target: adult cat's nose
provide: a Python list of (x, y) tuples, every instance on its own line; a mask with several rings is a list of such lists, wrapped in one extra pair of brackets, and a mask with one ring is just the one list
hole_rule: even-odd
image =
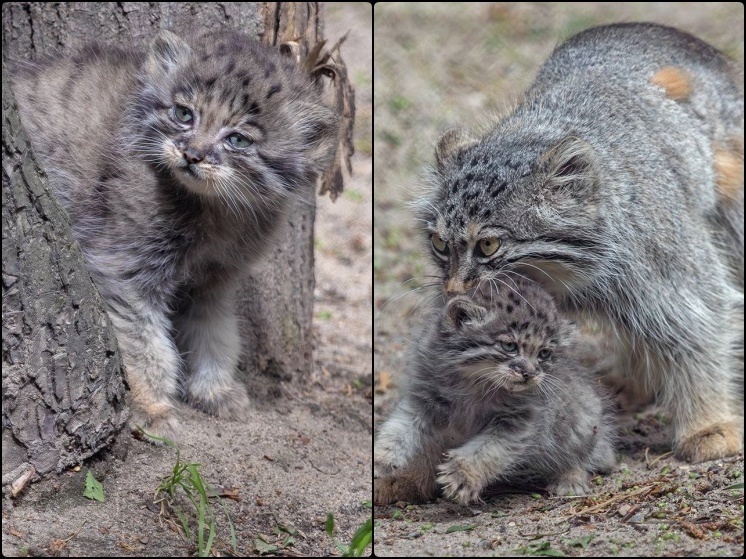
[(190, 146), (183, 152), (183, 156), (185, 160), (188, 164), (198, 163), (204, 159), (204, 152), (200, 150)]

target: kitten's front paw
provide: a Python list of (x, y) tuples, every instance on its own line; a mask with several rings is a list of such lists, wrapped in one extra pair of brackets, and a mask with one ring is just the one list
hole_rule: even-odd
[(479, 501), (479, 495), (484, 486), (482, 478), (471, 466), (468, 462), (461, 457), (453, 456), (446, 462), (438, 466), (439, 473), (437, 479), (438, 484), (443, 488), (444, 495), (462, 505), (467, 505), (470, 503)]
[(227, 419), (239, 421), (246, 420), (249, 416), (251, 406), (245, 385), (237, 381), (233, 381), (229, 384), (207, 389), (202, 386), (191, 385), (187, 388), (189, 404), (209, 414)]
[(736, 421), (715, 424), (710, 426), (682, 439), (676, 446), (676, 457), (691, 463), (698, 463), (721, 458), (737, 454), (743, 450), (743, 432)]
[(550, 492), (560, 496), (575, 496), (586, 495), (590, 493), (588, 482), (588, 473), (584, 470), (574, 470), (564, 474), (554, 483), (549, 485), (548, 489)]
[(148, 437), (153, 434), (157, 437), (167, 438), (171, 441), (176, 441), (179, 427), (179, 423), (172, 408), (155, 410), (155, 413), (147, 413), (144, 409), (137, 407), (133, 407), (128, 424), (133, 433), (144, 440), (156, 445), (161, 445), (165, 442)]

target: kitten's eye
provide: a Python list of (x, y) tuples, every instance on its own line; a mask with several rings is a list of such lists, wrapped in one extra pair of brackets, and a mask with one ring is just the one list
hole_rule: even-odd
[(188, 108), (180, 105), (175, 105), (173, 108), (173, 115), (176, 120), (184, 124), (188, 124), (192, 123), (194, 119), (192, 111)]
[(446, 255), (449, 253), (447, 245), (441, 238), (437, 233), (432, 233), (431, 239), (432, 245), (436, 251), (442, 254)]
[(255, 142), (238, 133), (233, 133), (226, 137), (228, 144), (235, 148), (248, 148)]
[(500, 246), (501, 242), (499, 238), (491, 237), (480, 240), (478, 244), (478, 249), (481, 253), (481, 255), (488, 257), (496, 253)]
[(551, 357), (552, 351), (546, 348), (539, 351), (538, 356), (539, 360), (544, 361), (548, 360)]
[(500, 341), (499, 343), (502, 350), (509, 354), (513, 354), (517, 353), (518, 347), (516, 343), (514, 342), (508, 342)]

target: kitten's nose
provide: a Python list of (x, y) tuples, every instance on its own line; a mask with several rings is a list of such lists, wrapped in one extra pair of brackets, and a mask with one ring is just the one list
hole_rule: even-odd
[(524, 382), (526, 382), (530, 380), (536, 376), (536, 371), (527, 363), (523, 359), (517, 360), (510, 364), (513, 371), (522, 375)]
[(201, 151), (192, 147), (188, 147), (183, 153), (183, 157), (188, 164), (198, 163), (204, 159), (204, 152)]

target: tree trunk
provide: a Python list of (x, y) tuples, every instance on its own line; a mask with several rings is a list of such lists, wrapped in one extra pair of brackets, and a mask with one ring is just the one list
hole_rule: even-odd
[(19, 476), (48, 473), (78, 463), (105, 446), (126, 420), (122, 363), (117, 348), (116, 339), (101, 301), (86, 268), (78, 245), (73, 239), (67, 216), (40, 175), (39, 169), (22, 126), (3, 63), (2, 89), (3, 111), (2, 240), (3, 263), (2, 284), (2, 408), (3, 418), (2, 467), (4, 481), (16, 481)]
[[(22, 158), (11, 142), (28, 150), (27, 140), (20, 133), (15, 108), (7, 113), (16, 125), (4, 128), (4, 143), (11, 143), (4, 153), (4, 170), (18, 168), (22, 175), (3, 176), (3, 376), (9, 363), (19, 379), (3, 402), (4, 437), (3, 442), (3, 473), (6, 474), (6, 449), (43, 443), (59, 450), (70, 441), (61, 440), (57, 403), (68, 388), (81, 398), (81, 388), (91, 386), (91, 378), (100, 376), (111, 408), (99, 411), (112, 417), (110, 432), (121, 426), (121, 363), (110, 333), (106, 338), (107, 318), (101, 312), (97, 294), (72, 292), (67, 261), (76, 264), (74, 277), (91, 282), (65, 220), (56, 204), (40, 188), (32, 159)], [(319, 3), (15, 3), (3, 4), (3, 51), (15, 59), (34, 59), (53, 52), (69, 52), (92, 40), (118, 45), (145, 44), (164, 27), (177, 32), (235, 27), (273, 45), (292, 40), (300, 45), (301, 58), (322, 36), (322, 20)], [(304, 203), (297, 203), (288, 214), (288, 226), (277, 239), (276, 248), (242, 283), (238, 305), (245, 350), (239, 366), (249, 379), (250, 394), (262, 396), (278, 392), (278, 380), (303, 379), (312, 369), (311, 325), (313, 298), (313, 225), (315, 213), (315, 194), (307, 191)], [(33, 245), (37, 254), (47, 255), (47, 264), (40, 255), (21, 264), (13, 246), (6, 247), (6, 213), (9, 241)], [(40, 472), (65, 466), (94, 452), (106, 437), (91, 445), (91, 452), (79, 454), (76, 460), (56, 459), (59, 452), (36, 468)], [(31, 213), (46, 228), (25, 226), (18, 218)], [(7, 313), (21, 313), (30, 306), (38, 310), (37, 321), (31, 321), (28, 313), (6, 315), (6, 290), (9, 295)], [(32, 459), (14, 450), (19, 455), (8, 466)], [(22, 426), (17, 415), (25, 415), (27, 422), (41, 427)], [(28, 179), (30, 194), (24, 194), (22, 179)], [(41, 394), (35, 398), (22, 391), (21, 387)], [(3, 77), (4, 115), (7, 82)], [(80, 333), (67, 331), (82, 323)], [(70, 413), (69, 421), (82, 421)], [(101, 325), (102, 330), (93, 330), (91, 325)], [(55, 247), (60, 242), (68, 252)], [(49, 201), (41, 207), (38, 200)]]

